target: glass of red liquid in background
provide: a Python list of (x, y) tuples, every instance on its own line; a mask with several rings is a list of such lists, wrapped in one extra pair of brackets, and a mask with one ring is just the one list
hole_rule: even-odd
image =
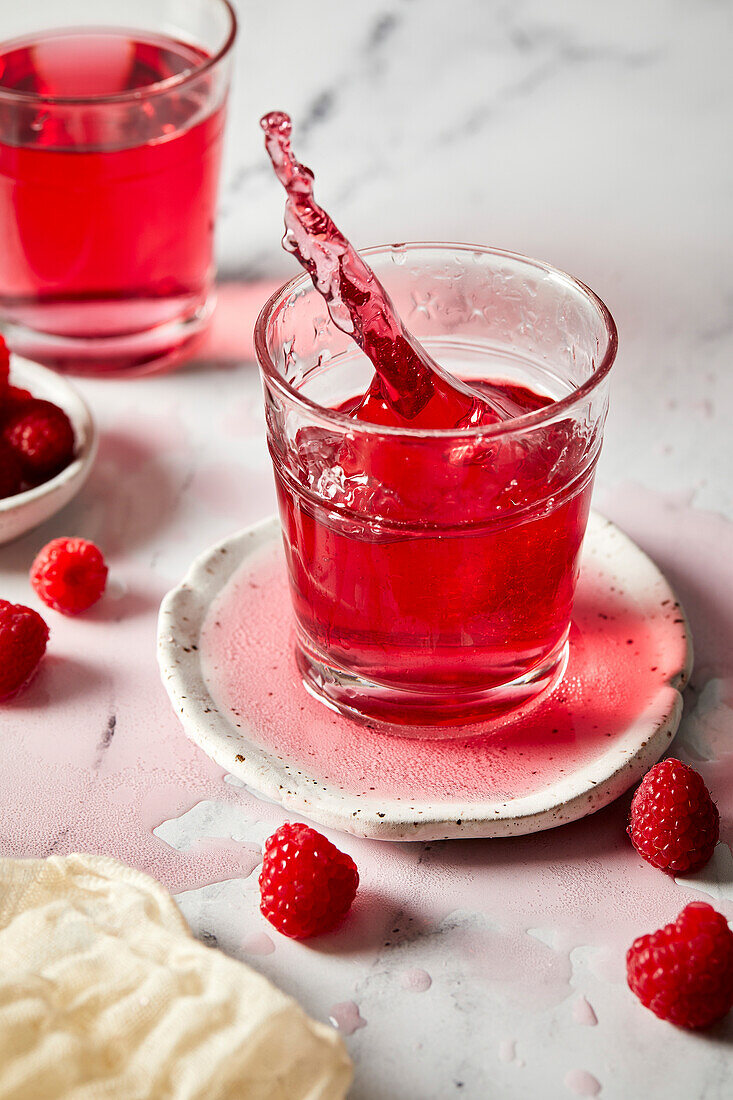
[(411, 244), (365, 250), (365, 255), (411, 331), (445, 368), (479, 388), (487, 384), (507, 393), (527, 412), (512, 421), (464, 430), (423, 430), (367, 424), (347, 415), (370, 385), (374, 369), (349, 337), (332, 325), (322, 299), (304, 274), (272, 296), (258, 319), (254, 339), (264, 382), (269, 445), (273, 461), (296, 626), (296, 657), (307, 689), (343, 713), (381, 722), (437, 727), (487, 720), (529, 700), (556, 683), (564, 668), (579, 559), (608, 402), (608, 377), (617, 349), (616, 328), (607, 308), (587, 287), (548, 265), (510, 253), (465, 245)]
[(58, 369), (90, 374), (139, 373), (167, 368), (192, 351), (204, 333), (213, 308), (213, 240), (217, 189), (236, 15), (226, 0), (25, 0), (3, 6), (0, 24), (0, 324), (13, 350)]

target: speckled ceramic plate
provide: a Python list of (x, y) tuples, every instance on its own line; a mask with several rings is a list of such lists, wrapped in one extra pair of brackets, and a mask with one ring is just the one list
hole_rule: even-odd
[(159, 660), (163, 681), (189, 737), (216, 761), (257, 792), (314, 821), (364, 837), (399, 840), (505, 836), (543, 830), (592, 813), (626, 791), (664, 753), (678, 726), (682, 705), (680, 692), (689, 675), (692, 657), (687, 621), (668, 583), (647, 556), (606, 519), (592, 515), (585, 542), (567, 667), (560, 683), (541, 702), (487, 733), (474, 726), (449, 739), (425, 740), (385, 733), (341, 717), (310, 696), (302, 686), (293, 655), (293, 626), (278, 524), (274, 518), (232, 537), (200, 556), (181, 585), (163, 600), (159, 622)]

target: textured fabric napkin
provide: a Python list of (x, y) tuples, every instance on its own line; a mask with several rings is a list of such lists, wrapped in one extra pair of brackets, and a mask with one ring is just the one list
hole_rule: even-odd
[(196, 941), (169, 894), (156, 881), (112, 859), (85, 854), (39, 860), (0, 859), (0, 1100), (271, 1100), (343, 1100), (351, 1080), (351, 1065), (342, 1042), (332, 1028), (312, 1021), (296, 1003), (251, 969)]

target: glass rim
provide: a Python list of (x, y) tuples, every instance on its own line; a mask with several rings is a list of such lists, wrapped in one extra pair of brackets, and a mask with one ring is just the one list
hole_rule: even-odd
[[(46, 95), (35, 92), (20, 91), (0, 86), (0, 101), (8, 101), (20, 104), (41, 103), (54, 105), (91, 107), (113, 103), (136, 102), (152, 96), (159, 95), (188, 83), (214, 68), (230, 51), (236, 39), (238, 28), (237, 14), (230, 0), (211, 0), (223, 7), (229, 18), (229, 28), (223, 45), (199, 66), (187, 68), (172, 76), (128, 91), (99, 95), (64, 96)], [(102, 28), (89, 25), (75, 29), (86, 31), (102, 30)], [(15, 40), (0, 40), (0, 45), (6, 45), (14, 41), (23, 41), (22, 37)]]
[(413, 251), (428, 249), (474, 253), (518, 261), (561, 280), (575, 292), (579, 292), (594, 306), (605, 329), (607, 344), (602, 360), (586, 381), (566, 396), (538, 410), (497, 423), (463, 428), (425, 429), (374, 424), (355, 420), (347, 414), (322, 406), (305, 396), (286, 381), (273, 361), (267, 346), (267, 325), (276, 308), (288, 297), (311, 282), (308, 273), (298, 275), (277, 289), (269, 298), (260, 312), (254, 327), (254, 345), (260, 368), (268, 383), (285, 398), (330, 424), (336, 425), (351, 432), (419, 438), (480, 437), (500, 437), (542, 426), (565, 414), (591, 394), (606, 378), (615, 360), (618, 348), (618, 333), (614, 319), (602, 299), (584, 283), (553, 265), (522, 254), (483, 245), (443, 242), (401, 242), (393, 244), (372, 246), (358, 251), (364, 257), (388, 254), (394, 250)]

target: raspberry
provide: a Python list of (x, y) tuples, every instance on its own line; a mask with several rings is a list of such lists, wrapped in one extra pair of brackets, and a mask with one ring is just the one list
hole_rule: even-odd
[(70, 421), (64, 412), (54, 404), (44, 400), (34, 399), (10, 415), (3, 428), (3, 437), (15, 452), (20, 461), (27, 479), (40, 482), (54, 476), (70, 463), (74, 450), (74, 434)]
[(20, 464), (15, 454), (9, 446), (0, 439), (0, 500), (14, 495), (22, 491), (23, 476)]
[(33, 588), (42, 601), (50, 607), (65, 614), (72, 615), (85, 611), (98, 601), (105, 589), (108, 570), (101, 552), (92, 542), (79, 538), (58, 538), (47, 544), (39, 553), (31, 566), (30, 579)]
[(0, 418), (5, 422), (16, 412), (22, 407), (34, 401), (33, 395), (28, 390), (18, 387), (9, 384), (0, 397)]
[(693, 902), (683, 909), (676, 921), (653, 933), (637, 938), (627, 953), (627, 977), (629, 986), (643, 1004), (658, 1016), (678, 1026), (693, 1029), (706, 1027), (724, 1016), (733, 1006), (733, 935), (725, 918), (705, 902)]
[(5, 600), (0, 600), (0, 700), (9, 699), (24, 687), (33, 676), (45, 652), (50, 631), (45, 622), (37, 612), (23, 605), (15, 605)]
[(352, 859), (315, 830), (305, 825), (285, 823), (266, 842), (262, 869), (259, 879), (262, 913), (278, 931), (289, 937), (301, 939), (332, 930), (343, 920), (355, 896), (359, 881), (358, 871)]
[(706, 864), (712, 855), (719, 836), (719, 815), (701, 776), (693, 769), (676, 759), (671, 758), (658, 763), (645, 775), (632, 800), (628, 833), (635, 848), (643, 858), (662, 870), (675, 874), (683, 874), (698, 870)]

